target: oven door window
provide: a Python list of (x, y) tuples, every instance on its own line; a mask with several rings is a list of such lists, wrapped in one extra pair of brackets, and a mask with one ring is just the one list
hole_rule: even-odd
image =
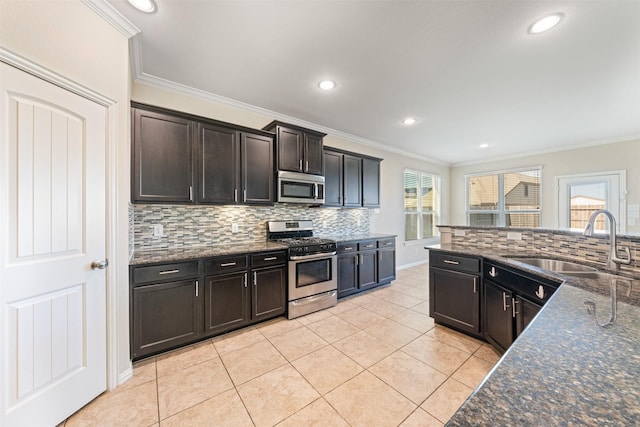
[(323, 282), (330, 281), (332, 278), (332, 265), (331, 258), (327, 258), (325, 259), (315, 260), (297, 263), (296, 268), (296, 288), (308, 286)]
[(303, 183), (291, 181), (281, 181), (281, 196), (286, 197), (312, 199), (314, 198), (314, 185), (311, 183)]

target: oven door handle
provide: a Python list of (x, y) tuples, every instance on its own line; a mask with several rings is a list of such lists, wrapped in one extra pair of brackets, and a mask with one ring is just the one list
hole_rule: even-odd
[(290, 260), (295, 261), (309, 260), (323, 258), (328, 258), (337, 254), (334, 250), (334, 252), (326, 253), (322, 253), (310, 255), (298, 256), (290, 256)]

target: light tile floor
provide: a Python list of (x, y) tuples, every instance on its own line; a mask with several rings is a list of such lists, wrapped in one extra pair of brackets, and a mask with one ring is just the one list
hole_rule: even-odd
[(65, 426), (275, 426), (443, 426), (500, 358), (490, 345), (437, 325), (428, 316), (427, 265), (398, 271), (397, 279), (390, 285), (342, 300), (336, 307), (293, 320), (280, 318), (136, 363), (132, 379), (114, 390), (101, 395), (67, 420)]

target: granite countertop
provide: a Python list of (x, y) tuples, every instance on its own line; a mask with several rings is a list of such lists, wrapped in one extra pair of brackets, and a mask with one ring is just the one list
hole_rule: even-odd
[(381, 239), (386, 238), (394, 238), (398, 236), (394, 234), (370, 233), (356, 233), (352, 234), (322, 234), (317, 237), (330, 239), (334, 240), (339, 243), (342, 242), (361, 240)]
[(464, 254), (481, 255), (488, 259), (544, 276), (565, 280), (529, 326), (517, 339), (482, 383), (448, 422), (447, 426), (490, 425), (599, 425), (638, 425), (640, 420), (640, 282), (637, 277), (623, 277), (618, 284), (618, 315), (616, 324), (607, 328), (598, 327), (585, 309), (584, 301), (595, 301), (599, 322), (607, 320), (610, 312), (609, 281), (572, 278), (549, 272), (508, 258), (504, 256), (544, 256), (539, 254), (523, 253), (496, 254), (489, 251), (443, 245), (440, 250)]
[(165, 262), (170, 262), (188, 260), (243, 253), (249, 253), (280, 250), (284, 250), (288, 247), (279, 243), (264, 241), (253, 242), (232, 243), (217, 245), (197, 247), (160, 249), (144, 251), (136, 251), (130, 259), (128, 264), (135, 265)]

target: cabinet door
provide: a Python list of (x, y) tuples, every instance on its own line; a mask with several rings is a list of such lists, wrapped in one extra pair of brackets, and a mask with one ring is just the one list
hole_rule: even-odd
[(323, 138), (319, 136), (311, 134), (304, 134), (304, 172), (312, 174), (323, 175)]
[(193, 341), (201, 335), (199, 301), (196, 290), (199, 285), (196, 280), (185, 280), (181, 281), (134, 287), (132, 291), (132, 309), (131, 318), (132, 340), (131, 358), (135, 359), (162, 351)]
[(210, 335), (216, 334), (243, 326), (248, 323), (249, 318), (248, 303), (247, 273), (233, 273), (233, 274), (205, 277), (204, 299), (205, 297), (204, 311), (205, 334)]
[(394, 247), (390, 249), (378, 249), (378, 283), (382, 284), (390, 282), (396, 278), (395, 273), (395, 258), (396, 252)]
[(198, 202), (210, 203), (231, 204), (237, 203), (239, 187), (239, 162), (240, 156), (238, 135), (235, 130), (210, 125), (200, 124), (198, 128), (198, 154), (199, 165), (198, 170), (199, 180)]
[(342, 154), (330, 151), (324, 151), (325, 186), (325, 202), (324, 206), (342, 206), (343, 177), (342, 158), (343, 158)]
[(378, 282), (377, 277), (377, 251), (366, 251), (359, 253), (358, 268), (358, 281), (359, 289), (365, 289), (377, 285)]
[(361, 206), (361, 158), (345, 154), (343, 157), (343, 197), (344, 195), (343, 204), (344, 206), (357, 207)]
[(192, 121), (167, 115), (133, 108), (133, 141), (132, 168), (133, 172), (132, 187), (132, 202), (193, 202), (194, 169), (192, 140), (193, 126)]
[(372, 159), (362, 158), (362, 206), (367, 207), (380, 207), (380, 195), (379, 191), (380, 187), (380, 162)]
[(515, 299), (516, 308), (515, 306), (516, 318), (516, 336), (519, 336), (522, 332), (528, 325), (533, 319), (540, 310), (541, 306), (524, 298), (517, 296)]
[(480, 281), (479, 276), (437, 268), (430, 267), (429, 278), (429, 292), (430, 314), (437, 322), (478, 336), (480, 332)]
[(242, 202), (249, 204), (272, 204), (274, 200), (274, 181), (273, 164), (274, 146), (273, 138), (266, 136), (242, 133), (242, 138)]
[(337, 258), (337, 267), (338, 297), (341, 297), (352, 294), (358, 290), (357, 262), (358, 254), (356, 253), (348, 253), (350, 254), (340, 255)]
[(488, 341), (495, 345), (500, 350), (503, 352), (511, 345), (514, 339), (512, 297), (512, 292), (488, 280), (485, 280), (484, 286), (485, 298), (484, 316), (485, 330), (485, 335)]
[(303, 172), (303, 150), (304, 148), (303, 133), (299, 131), (282, 127), (277, 127), (277, 134), (278, 156), (278, 169), (299, 172)]
[(284, 314), (286, 309), (286, 271), (284, 266), (255, 270), (252, 273), (252, 321), (259, 321), (275, 317)]

